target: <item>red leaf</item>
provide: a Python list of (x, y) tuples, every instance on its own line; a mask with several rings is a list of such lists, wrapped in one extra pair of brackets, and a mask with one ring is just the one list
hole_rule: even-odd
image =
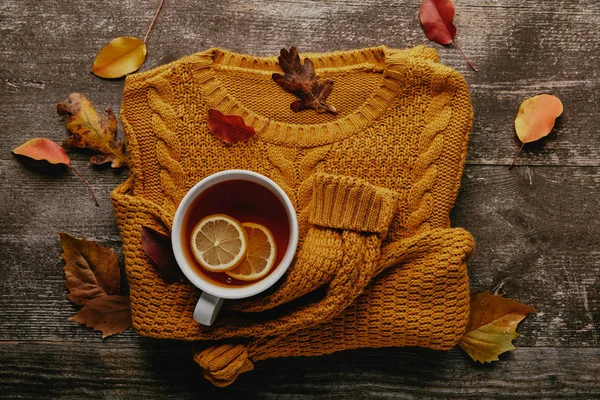
[(37, 160), (43, 160), (53, 164), (62, 164), (70, 166), (70, 159), (62, 147), (49, 139), (41, 138), (35, 138), (26, 142), (12, 151), (15, 154), (25, 156)]
[(448, 45), (453, 43), (456, 33), (456, 28), (452, 21), (455, 14), (454, 3), (450, 0), (423, 0), (420, 8), (419, 17), (425, 33), (429, 39), (443, 45)]
[(141, 236), (141, 242), (143, 250), (150, 258), (160, 274), (170, 283), (182, 281), (183, 277), (182, 273), (177, 263), (173, 253), (171, 239), (170, 235), (166, 235), (151, 228), (143, 226)]
[(452, 0), (422, 0), (419, 16), (424, 32), (429, 39), (443, 45), (449, 45), (454, 43), (461, 53), (469, 65), (474, 71), (478, 71), (466, 56), (460, 47), (455, 41), (456, 32), (456, 28), (453, 23), (453, 19), (455, 15), (455, 8)]
[(253, 127), (246, 125), (243, 119), (237, 115), (225, 115), (217, 110), (213, 109), (208, 111), (208, 126), (213, 135), (225, 142), (231, 144), (231, 143), (242, 142), (249, 140), (255, 135), (256, 131)]

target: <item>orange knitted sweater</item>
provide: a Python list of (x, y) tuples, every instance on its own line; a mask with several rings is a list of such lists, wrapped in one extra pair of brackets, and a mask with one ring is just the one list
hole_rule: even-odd
[[(205, 376), (217, 385), (227, 385), (258, 360), (278, 356), (323, 354), (349, 348), (389, 346), (421, 346), (437, 349), (451, 349), (464, 333), (470, 307), (466, 261), (473, 249), (473, 238), (464, 230), (450, 228), (449, 212), (457, 195), (473, 116), (467, 85), (459, 73), (438, 63), (435, 50), (419, 46), (407, 51), (381, 47), (317, 54), (304, 54), (312, 59), (318, 76), (332, 78), (335, 88), (327, 101), (340, 110), (338, 115), (318, 114), (311, 110), (295, 113), (288, 106), (295, 98), (272, 82), (271, 73), (280, 71), (276, 57), (259, 58), (214, 48), (126, 78), (121, 116), (130, 155), (130, 178), (113, 192), (113, 204), (123, 241), (127, 274), (130, 285), (134, 328), (142, 335), (191, 341), (222, 340), (207, 347), (200, 342), (195, 359), (202, 366)], [(296, 260), (276, 287), (251, 299), (227, 302), (214, 326), (198, 325), (191, 316), (200, 291), (188, 282), (169, 284), (152, 267), (140, 244), (142, 225), (168, 232), (176, 208), (186, 191), (205, 176), (226, 169), (249, 169), (267, 176), (281, 186), (295, 205), (299, 220), (300, 240)], [(213, 137), (207, 126), (208, 109), (242, 116), (247, 124), (259, 128), (269, 118), (269, 124), (250, 141), (228, 145)]]

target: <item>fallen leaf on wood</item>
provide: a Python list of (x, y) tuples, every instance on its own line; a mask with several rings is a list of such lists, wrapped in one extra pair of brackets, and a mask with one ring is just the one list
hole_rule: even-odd
[(515, 122), (515, 129), (518, 136), (522, 143), (509, 168), (513, 167), (525, 143), (536, 141), (544, 137), (550, 133), (554, 127), (555, 121), (563, 112), (563, 105), (559, 98), (552, 95), (544, 94), (526, 99), (520, 106)]
[(304, 58), (304, 65), (300, 60), (299, 54), (296, 48), (292, 46), (289, 51), (284, 48), (280, 50), (279, 64), (284, 74), (276, 73), (272, 74), (272, 79), (280, 86), (287, 91), (293, 93), (299, 99), (290, 104), (290, 108), (296, 113), (305, 109), (313, 109), (320, 113), (328, 112), (335, 115), (337, 111), (333, 105), (326, 103), (327, 98), (333, 90), (333, 81), (327, 78), (320, 81), (317, 79), (312, 61), (308, 58)]
[(51, 140), (43, 138), (34, 138), (15, 148), (12, 152), (17, 155), (28, 157), (35, 160), (41, 161), (45, 161), (51, 164), (62, 164), (67, 166), (81, 179), (88, 189), (94, 199), (96, 206), (99, 206), (97, 199), (89, 184), (70, 163), (70, 159), (63, 148)]
[(110, 162), (112, 168), (118, 168), (127, 166), (127, 158), (124, 153), (124, 145), (123, 141), (116, 141), (117, 122), (115, 116), (110, 108), (106, 108), (106, 114), (99, 115), (92, 104), (84, 95), (77, 93), (71, 93), (69, 96), (69, 101), (57, 104), (57, 111), (59, 115), (67, 115), (66, 128), (71, 135), (64, 141), (63, 146), (69, 148), (76, 148), (92, 150), (101, 154), (93, 156), (90, 160), (93, 164), (102, 164)]
[[(208, 110), (208, 118), (207, 120), (208, 126), (213, 135), (223, 141), (230, 144), (238, 142), (243, 142), (252, 138), (257, 131), (253, 127), (246, 125), (242, 117), (235, 115), (226, 115), (215, 109)], [(269, 122), (268, 120), (258, 131), (262, 130)]]
[(471, 294), (470, 316), (465, 335), (459, 340), (459, 346), (474, 360), (482, 363), (495, 361), (499, 360), (497, 355), (516, 348), (512, 344), (512, 340), (519, 336), (516, 330), (517, 324), (530, 313), (536, 311), (532, 307), (521, 304), (513, 300), (497, 295), (492, 295), (487, 291), (482, 293), (475, 293)]
[(171, 239), (170, 235), (164, 234), (146, 226), (142, 226), (141, 241), (143, 250), (150, 258), (160, 274), (170, 283), (182, 281), (183, 275), (178, 265), (174, 256)]
[(89, 300), (85, 305), (77, 314), (70, 318), (71, 321), (78, 322), (98, 331), (101, 331), (103, 339), (110, 336), (121, 333), (131, 326), (131, 311), (129, 298), (127, 296), (115, 295), (106, 295)]
[(117, 255), (108, 247), (104, 247), (95, 242), (76, 238), (66, 233), (59, 233), (63, 252), (61, 256), (66, 263), (64, 269), (66, 280), (65, 285), (69, 291), (68, 298), (74, 303), (81, 306), (85, 305), (91, 300), (101, 296), (116, 295), (120, 293), (120, 272)]
[(421, 24), (426, 35), (429, 39), (443, 45), (450, 45), (454, 43), (466, 60), (468, 64), (474, 71), (478, 71), (473, 65), (455, 41), (456, 32), (456, 28), (453, 23), (453, 19), (455, 15), (455, 8), (452, 0), (422, 0), (419, 13)]
[(100, 77), (105, 78), (120, 78), (139, 69), (144, 62), (146, 57), (147, 48), (145, 42), (135, 37), (119, 37), (108, 43), (97, 55), (91, 70), (91, 72)]

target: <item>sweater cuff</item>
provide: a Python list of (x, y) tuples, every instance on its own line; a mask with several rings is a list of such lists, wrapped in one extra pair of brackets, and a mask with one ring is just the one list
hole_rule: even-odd
[(397, 203), (397, 194), (390, 190), (375, 186), (363, 180), (346, 176), (317, 173), (315, 177), (309, 220), (310, 224), (332, 228), (386, 234), (394, 214)]

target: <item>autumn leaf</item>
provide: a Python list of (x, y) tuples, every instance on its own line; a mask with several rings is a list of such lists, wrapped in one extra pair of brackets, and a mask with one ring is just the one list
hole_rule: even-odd
[(120, 293), (120, 272), (117, 255), (108, 247), (104, 247), (95, 242), (76, 238), (66, 233), (59, 233), (63, 251), (61, 255), (66, 263), (64, 269), (66, 280), (65, 285), (69, 291), (68, 298), (74, 303), (81, 306), (85, 305), (91, 300), (101, 296), (116, 295)]
[(308, 58), (304, 58), (304, 65), (300, 60), (299, 54), (296, 48), (292, 46), (289, 51), (284, 48), (280, 50), (279, 64), (284, 74), (276, 73), (272, 74), (272, 79), (280, 86), (287, 91), (296, 95), (298, 99), (290, 104), (290, 108), (296, 113), (305, 109), (313, 109), (320, 113), (328, 112), (335, 115), (337, 111), (333, 105), (326, 103), (327, 98), (333, 90), (333, 81), (327, 78), (320, 81), (317, 79), (312, 61)]
[(35, 160), (41, 161), (45, 161), (51, 164), (62, 164), (67, 166), (81, 179), (88, 189), (94, 199), (96, 206), (99, 206), (97, 199), (86, 179), (71, 165), (69, 157), (63, 148), (51, 140), (43, 138), (34, 138), (15, 148), (12, 152), (17, 155), (28, 157)]
[(69, 96), (69, 101), (57, 104), (57, 111), (59, 115), (67, 115), (66, 128), (71, 135), (63, 142), (63, 146), (67, 148), (76, 148), (92, 150), (100, 154), (91, 157), (90, 161), (94, 164), (98, 165), (110, 162), (113, 169), (127, 166), (127, 158), (124, 153), (124, 143), (121, 141), (117, 142), (116, 138), (117, 124), (115, 116), (110, 108), (106, 108), (106, 114), (99, 115), (92, 104), (84, 95), (77, 93), (71, 93)]
[(522, 143), (509, 168), (513, 167), (525, 144), (531, 142), (536, 141), (544, 137), (550, 133), (554, 127), (555, 121), (563, 112), (563, 106), (561, 101), (554, 95), (543, 94), (526, 99), (520, 106), (515, 122), (515, 128), (517, 135)]
[(119, 37), (109, 42), (97, 55), (92, 67), (91, 72), (100, 77), (110, 79), (122, 77), (139, 69), (144, 62), (146, 57), (147, 49), (146, 44), (140, 39), (133, 37)]
[(422, 0), (419, 13), (421, 24), (426, 35), (429, 39), (443, 45), (450, 45), (454, 43), (466, 60), (468, 64), (474, 71), (478, 71), (466, 56), (460, 47), (455, 41), (456, 32), (456, 28), (453, 23), (453, 19), (455, 15), (455, 8), (452, 0)]
[(183, 275), (175, 259), (172, 247), (171, 237), (146, 226), (143, 226), (141, 236), (142, 247), (145, 253), (149, 256), (159, 273), (170, 283), (182, 281)]
[(115, 295), (103, 296), (92, 299), (87, 302), (83, 308), (75, 315), (68, 320), (81, 323), (95, 330), (102, 332), (102, 339), (110, 336), (121, 333), (131, 326), (131, 311), (129, 298), (127, 296)]
[(482, 363), (498, 361), (498, 355), (515, 348), (512, 344), (512, 340), (519, 336), (516, 332), (517, 325), (530, 313), (535, 311), (535, 309), (499, 295), (492, 295), (488, 291), (481, 293), (471, 293), (471, 312), (465, 335), (460, 339), (459, 346), (474, 360)]
[[(213, 135), (223, 141), (230, 144), (238, 142), (243, 142), (252, 138), (257, 131), (253, 127), (246, 125), (242, 117), (235, 115), (226, 115), (215, 109), (208, 110), (208, 126)], [(268, 120), (258, 131), (262, 130), (269, 122)]]

